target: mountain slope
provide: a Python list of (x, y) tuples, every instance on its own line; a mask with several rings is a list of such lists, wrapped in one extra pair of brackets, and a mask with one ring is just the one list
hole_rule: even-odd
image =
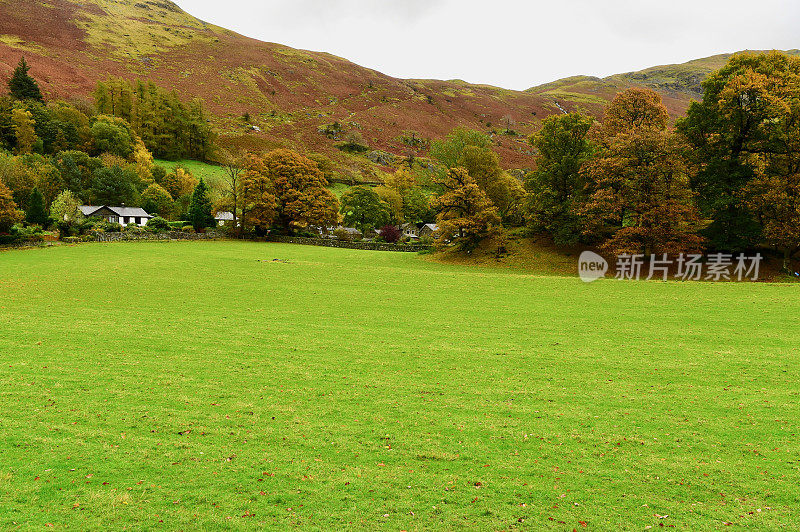
[[(166, 0), (0, 0), (0, 83), (4, 83), (23, 53), (47, 96), (59, 98), (89, 98), (97, 80), (113, 75), (130, 79), (147, 78), (164, 87), (176, 89), (183, 97), (201, 97), (222, 130), (238, 136), (233, 142), (242, 146), (281, 145), (316, 151), (331, 151), (334, 141), (316, 132), (321, 125), (338, 121), (351, 131), (358, 131), (371, 147), (401, 153), (405, 151), (399, 139), (404, 130), (414, 130), (424, 139), (442, 136), (458, 125), (485, 130), (491, 125), (499, 127), (502, 116), (512, 114), (521, 133), (533, 131), (539, 118), (560, 111), (548, 98), (532, 94), (454, 82), (396, 79), (328, 54), (302, 51), (280, 45), (257, 41), (200, 21)], [(507, 166), (528, 165), (528, 147), (524, 139), (501, 138), (499, 150)], [(245, 112), (264, 133), (244, 133), (248, 126), (240, 118)]]
[[(574, 76), (531, 88), (527, 92), (551, 98), (562, 104), (572, 103), (589, 107), (604, 105), (620, 91), (633, 86), (647, 87), (660, 93), (672, 115), (677, 116), (684, 114), (691, 100), (700, 100), (702, 96), (701, 82), (712, 72), (724, 66), (733, 54), (721, 54), (680, 64), (665, 65), (648, 68), (640, 71), (614, 75), (604, 78), (585, 76)], [(789, 54), (800, 55), (800, 50), (789, 50)]]

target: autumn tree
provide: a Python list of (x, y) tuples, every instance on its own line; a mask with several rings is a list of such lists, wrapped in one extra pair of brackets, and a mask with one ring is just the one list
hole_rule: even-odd
[(472, 176), (464, 168), (452, 168), (445, 177), (437, 180), (437, 184), (443, 189), (443, 193), (433, 200), (432, 207), (438, 211), (437, 219), (439, 227), (439, 244), (450, 242), (464, 249), (474, 248), (479, 242), (490, 235), (500, 223), (500, 218), (494, 205)]
[(280, 149), (267, 153), (263, 159), (263, 170), (272, 185), (277, 203), (276, 212), (276, 221), (279, 226), (288, 231), (294, 227), (304, 227), (310, 225), (322, 226), (333, 225), (338, 223), (339, 203), (336, 197), (327, 189), (328, 183), (314, 162), (290, 150)]
[(525, 192), (521, 182), (503, 170), (500, 164), (499, 158), (495, 152), (490, 149), (478, 146), (469, 145), (464, 147), (458, 160), (458, 167), (466, 169), (485, 193), (496, 208), (503, 222), (512, 225), (521, 224), (522, 220)]
[(388, 206), (372, 188), (365, 186), (357, 186), (350, 189), (341, 196), (341, 210), (345, 224), (359, 230), (362, 234), (388, 223), (390, 215)]
[(579, 210), (584, 222), (584, 234), (591, 240), (598, 241), (607, 252), (615, 254), (673, 254), (700, 251), (704, 241), (697, 233), (701, 223), (689, 182), (690, 171), (685, 162), (685, 147), (671, 132), (652, 129), (639, 129), (619, 134), (610, 139), (597, 157), (586, 164), (588, 197)]
[(48, 217), (45, 204), (44, 199), (38, 188), (34, 188), (28, 203), (28, 208), (25, 215), (26, 222), (32, 225), (38, 225), (45, 228), (48, 224)]
[(606, 135), (610, 136), (639, 129), (649, 129), (662, 130), (666, 129), (669, 122), (669, 114), (658, 93), (650, 89), (635, 87), (624, 90), (618, 94), (607, 108), (603, 123)]
[(762, 173), (752, 180), (747, 191), (748, 201), (747, 205), (754, 214), (762, 227), (764, 243), (774, 248), (781, 253), (783, 260), (783, 270), (788, 272), (790, 262), (800, 251), (800, 171), (789, 175), (782, 174), (772, 175), (766, 175)]
[(191, 172), (181, 167), (176, 167), (172, 172), (166, 173), (162, 176), (154, 176), (156, 182), (169, 192), (172, 198), (176, 200), (192, 193), (198, 182)]
[(209, 190), (202, 177), (193, 191), (188, 211), (189, 216), (189, 220), (196, 231), (201, 231), (207, 228), (215, 226), (215, 219), (212, 210), (212, 203), (209, 197)]
[(579, 240), (582, 232), (581, 221), (575, 210), (584, 199), (585, 180), (581, 171), (582, 165), (592, 156), (593, 148), (588, 136), (589, 131), (593, 124), (592, 118), (575, 113), (564, 115), (555, 115), (545, 119), (541, 130), (531, 138), (531, 142), (537, 150), (536, 169), (527, 176), (526, 188), (529, 193), (527, 207), (529, 224), (534, 231), (545, 231), (553, 237), (554, 242), (560, 245), (571, 245)]
[[(693, 179), (693, 187), (699, 195), (699, 205), (704, 216), (713, 221), (704, 232), (714, 249), (733, 251), (743, 250), (760, 242), (762, 238), (762, 223), (782, 225), (780, 218), (769, 222), (770, 212), (782, 218), (778, 210), (763, 210), (764, 199), (754, 199), (751, 194), (765, 190), (763, 185), (775, 177), (778, 190), (786, 191), (794, 172), (792, 166), (797, 154), (798, 88), (800, 84), (800, 59), (776, 51), (764, 54), (737, 54), (721, 69), (711, 74), (703, 83), (704, 94), (702, 102), (692, 102), (685, 118), (677, 123), (678, 129), (688, 140), (692, 147), (692, 157), (699, 170)], [(760, 184), (752, 187), (754, 180), (760, 180)]]
[(15, 108), (12, 112), (12, 122), (15, 132), (17, 152), (21, 154), (27, 154), (32, 153), (37, 140), (35, 129), (35, 124), (31, 112), (23, 108)]
[(31, 100), (41, 102), (45, 102), (37, 82), (29, 73), (30, 68), (23, 55), (8, 82), (9, 91), (11, 96), (18, 100)]
[(10, 189), (0, 180), (0, 233), (8, 233), (12, 227), (23, 219), (24, 213), (17, 208), (17, 204), (15, 203)]
[(275, 197), (273, 184), (263, 159), (254, 155), (249, 155), (241, 177), (242, 195), (242, 211), (241, 222), (243, 228), (252, 229), (259, 233), (266, 233), (275, 221), (277, 208), (277, 198)]

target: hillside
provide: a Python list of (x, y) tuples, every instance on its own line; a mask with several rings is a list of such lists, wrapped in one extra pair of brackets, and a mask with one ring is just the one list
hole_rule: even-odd
[[(339, 120), (348, 130), (359, 132), (371, 147), (405, 154), (399, 138), (406, 129), (416, 131), (421, 137), (435, 138), (460, 125), (486, 130), (509, 114), (515, 118), (519, 132), (533, 131), (537, 119), (559, 110), (547, 97), (458, 82), (395, 79), (329, 54), (308, 52), (254, 40), (206, 23), (191, 16), (168, 0), (0, 0), (0, 81), (3, 85), (23, 53), (47, 96), (58, 98), (89, 97), (97, 81), (111, 74), (131, 79), (148, 78), (165, 87), (174, 88), (184, 97), (201, 97), (222, 130), (236, 136), (226, 140), (241, 146), (268, 147), (277, 144), (314, 151), (331, 151), (334, 141), (317, 132), (320, 126)], [(508, 166), (526, 166), (528, 146), (523, 139), (503, 138), (498, 148)], [(241, 118), (244, 113), (250, 114), (250, 124), (258, 126), (264, 133), (252, 132)]]
[(702, 77), (721, 64), (726, 56), (606, 78), (570, 78), (522, 92), (456, 81), (404, 80), (390, 77), (329, 54), (304, 51), (251, 39), (194, 18), (168, 0), (0, 0), (0, 83), (4, 84), (23, 53), (47, 96), (51, 98), (89, 99), (96, 82), (114, 74), (131, 80), (147, 78), (164, 87), (175, 89), (183, 98), (201, 97), (221, 132), (222, 145), (255, 149), (282, 146), (337, 155), (334, 145), (340, 138), (329, 138), (319, 132), (321, 126), (339, 121), (346, 131), (359, 133), (371, 148), (405, 155), (409, 150), (400, 140), (404, 132), (413, 131), (420, 138), (438, 138), (458, 125), (486, 131), (501, 131), (502, 118), (512, 116), (518, 136), (496, 135), (496, 147), (506, 167), (529, 167), (531, 152), (524, 135), (534, 132), (542, 117), (581, 107), (598, 114), (619, 89), (632, 85), (647, 85), (660, 91), (673, 114), (682, 113)]
[[(702, 81), (712, 72), (724, 66), (732, 54), (721, 54), (684, 63), (651, 67), (640, 71), (618, 74), (603, 78), (584, 76), (569, 77), (529, 89), (527, 92), (554, 99), (561, 105), (579, 105), (594, 110), (610, 101), (618, 92), (632, 86), (647, 87), (660, 93), (672, 115), (677, 116), (684, 114), (690, 101), (702, 99)], [(789, 50), (789, 54), (800, 55), (800, 50)]]

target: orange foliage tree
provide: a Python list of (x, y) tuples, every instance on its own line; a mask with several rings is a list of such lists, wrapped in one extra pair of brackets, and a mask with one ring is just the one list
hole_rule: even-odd
[(290, 150), (280, 149), (267, 153), (258, 167), (271, 184), (276, 201), (276, 209), (275, 222), (285, 230), (311, 225), (324, 226), (337, 224), (339, 217), (339, 201), (333, 193), (327, 189), (328, 183), (315, 162)]
[(23, 218), (23, 213), (18, 209), (16, 204), (13, 199), (11, 191), (1, 180), (0, 182), (0, 233), (7, 233), (15, 223), (20, 222)]
[(603, 124), (606, 135), (611, 136), (637, 129), (649, 129), (662, 130), (666, 129), (669, 122), (669, 114), (659, 94), (649, 89), (641, 88), (629, 88), (619, 93), (607, 108)]
[(443, 179), (437, 180), (437, 184), (445, 191), (434, 199), (431, 206), (439, 212), (437, 219), (439, 227), (439, 244), (450, 242), (468, 250), (475, 246), (483, 239), (491, 235), (500, 226), (500, 219), (497, 209), (484, 191), (466, 169), (457, 167), (450, 170)]

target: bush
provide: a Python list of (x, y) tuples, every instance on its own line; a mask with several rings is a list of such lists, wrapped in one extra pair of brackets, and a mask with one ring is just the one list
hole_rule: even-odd
[(143, 233), (145, 232), (145, 229), (140, 226), (136, 224), (128, 224), (124, 229), (125, 232), (134, 234)]
[(60, 238), (64, 243), (73, 244), (83, 241), (83, 239), (79, 237), (75, 236), (67, 236), (67, 237)]
[(186, 225), (181, 228), (181, 231), (185, 233), (195, 233), (195, 230), (193, 226), (191, 225)]
[(122, 227), (120, 224), (106, 221), (107, 220), (100, 220), (92, 223), (90, 227), (90, 231), (112, 233), (117, 233), (122, 232)]
[(178, 231), (182, 230), (182, 228), (188, 225), (190, 225), (190, 222), (183, 220), (185, 221), (178, 221), (168, 222), (170, 229), (178, 230)]
[(146, 226), (148, 228), (157, 231), (169, 231), (171, 228), (169, 222), (163, 218), (159, 217), (156, 217), (149, 220)]
[(401, 231), (396, 227), (392, 225), (386, 225), (379, 231), (379, 235), (388, 243), (395, 244), (401, 239), (402, 235)]
[(340, 227), (336, 229), (333, 233), (334, 238), (340, 241), (347, 242), (352, 241), (352, 237), (350, 233), (345, 229)]

